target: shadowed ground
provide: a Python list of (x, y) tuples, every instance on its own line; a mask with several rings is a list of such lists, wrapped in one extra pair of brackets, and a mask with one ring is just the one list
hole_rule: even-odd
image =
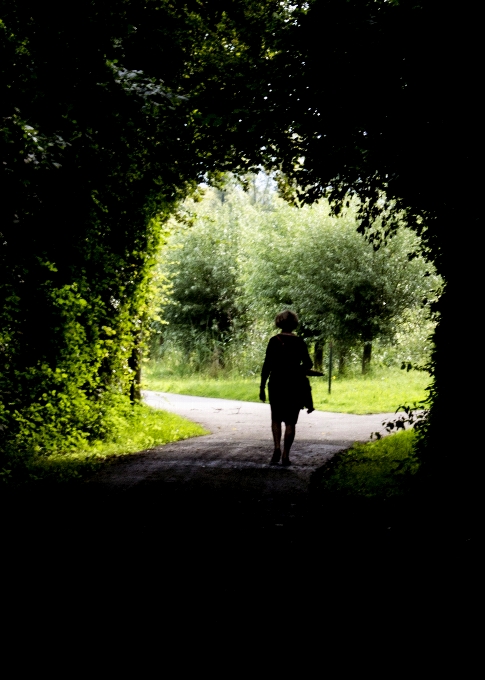
[[(250, 554), (272, 558), (280, 551), (305, 551), (313, 541), (309, 538), (322, 518), (310, 501), (313, 475), (339, 451), (346, 449), (356, 441), (368, 441), (371, 431), (382, 430), (381, 421), (390, 414), (356, 415), (301, 411), (291, 455), (291, 468), (269, 465), (273, 448), (270, 427), (270, 406), (263, 404), (150, 392), (144, 392), (144, 400), (152, 406), (175, 412), (203, 425), (211, 434), (163, 446), (118, 460), (83, 484), (78, 492), (89, 497), (92, 505), (110, 507), (123, 521), (124, 532), (132, 531), (134, 540), (141, 541), (140, 550), (157, 550), (152, 538), (158, 535), (165, 546), (169, 543), (178, 554), (194, 550), (200, 554), (239, 554), (238, 560)], [(341, 540), (342, 531), (328, 514), (324, 540)], [(357, 509), (347, 531), (357, 535), (362, 528)], [(113, 533), (106, 540), (113, 540)]]
[(118, 584), (110, 596), (149, 598), (154, 596), (167, 602), (204, 600), (206, 607), (217, 598), (233, 612), (235, 597), (240, 607), (244, 600), (261, 603), (279, 600), (279, 592), (267, 588), (295, 586), (291, 593), (312, 591), (312, 597), (328, 602), (328, 596), (376, 598), (375, 579), (394, 588), (397, 573), (408, 588), (419, 581), (416, 565), (426, 559), (448, 564), (469, 563), (468, 543), (449, 542), (439, 531), (446, 526), (440, 508), (425, 508), (402, 501), (322, 497), (316, 482), (330, 458), (356, 441), (367, 441), (388, 414), (362, 416), (321, 412), (301, 413), (290, 468), (268, 465), (272, 450), (269, 405), (144, 392), (146, 403), (183, 415), (205, 426), (213, 434), (171, 444), (119, 459), (84, 483), (16, 492), (3, 511), (5, 553), (9, 555), (8, 566), (13, 579), (22, 578), (66, 579), (70, 583), (95, 583), (95, 592), (104, 591), (103, 583)]

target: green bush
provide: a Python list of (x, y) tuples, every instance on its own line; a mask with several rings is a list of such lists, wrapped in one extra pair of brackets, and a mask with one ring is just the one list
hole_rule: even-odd
[(104, 425), (109, 427), (109, 434), (103, 439), (96, 439), (91, 442), (75, 438), (65, 442), (50, 451), (28, 451), (20, 448), (15, 452), (11, 451), (9, 456), (3, 462), (3, 468), (0, 472), (0, 479), (7, 484), (15, 486), (40, 481), (62, 482), (80, 478), (95, 471), (109, 459), (115, 457), (141, 451), (172, 442), (208, 433), (200, 425), (191, 422), (177, 415), (154, 409), (142, 404), (129, 405), (121, 399), (117, 408), (113, 408), (104, 415)]

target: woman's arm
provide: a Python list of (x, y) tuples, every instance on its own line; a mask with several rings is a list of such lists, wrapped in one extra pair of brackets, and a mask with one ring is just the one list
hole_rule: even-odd
[(267, 347), (266, 352), (265, 358), (262, 369), (261, 373), (260, 392), (260, 400), (264, 402), (266, 400), (265, 391), (265, 387), (272, 368), (273, 360), (273, 354), (270, 340)]
[(266, 352), (265, 358), (262, 369), (261, 374), (261, 387), (264, 389), (270, 373), (272, 365), (271, 347), (269, 342)]

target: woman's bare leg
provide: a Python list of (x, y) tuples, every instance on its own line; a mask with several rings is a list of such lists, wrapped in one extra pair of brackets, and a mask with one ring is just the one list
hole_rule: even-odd
[(289, 463), (289, 453), (295, 436), (295, 432), (296, 426), (287, 424), (286, 425), (284, 437), (284, 445), (282, 461), (284, 463)]
[(272, 422), (272, 430), (274, 442), (274, 445), (275, 451), (280, 450), (281, 446), (281, 422), (273, 421)]
[(272, 423), (272, 430), (274, 441), (274, 452), (272, 458), (270, 462), (272, 464), (277, 464), (281, 457), (281, 423), (273, 420)]

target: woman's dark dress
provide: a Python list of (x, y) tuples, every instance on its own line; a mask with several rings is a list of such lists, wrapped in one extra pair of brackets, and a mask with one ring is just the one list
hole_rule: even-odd
[(305, 404), (305, 372), (312, 368), (313, 364), (304, 341), (298, 336), (280, 334), (271, 338), (267, 346), (266, 355), (261, 374), (261, 386), (264, 390), (269, 375), (269, 398), (273, 421), (289, 424), (296, 424), (300, 410)]

